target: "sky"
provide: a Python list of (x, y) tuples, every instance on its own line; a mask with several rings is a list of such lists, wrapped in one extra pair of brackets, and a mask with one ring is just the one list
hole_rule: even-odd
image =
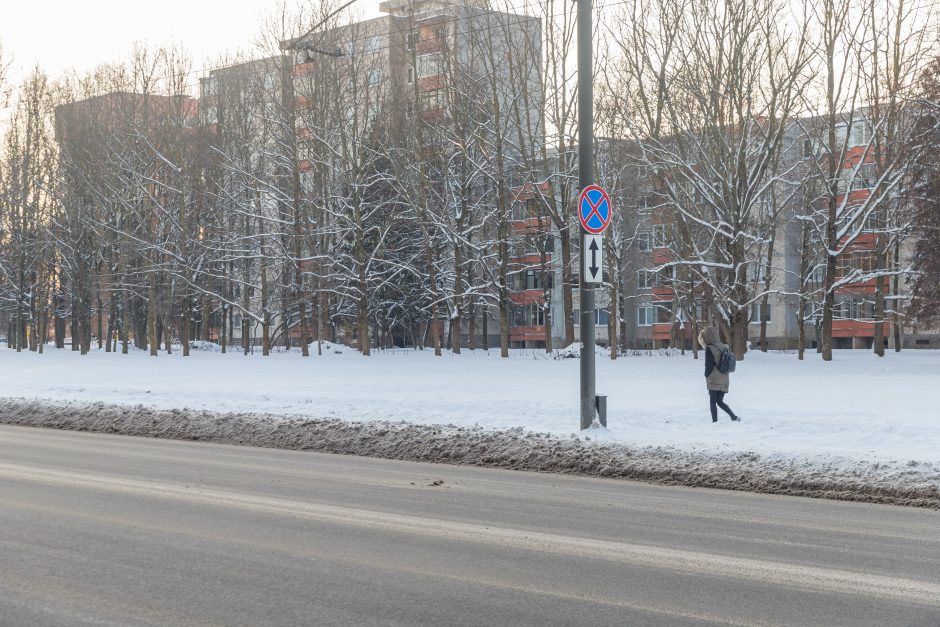
[[(195, 70), (207, 67), (206, 60), (216, 59), (226, 51), (249, 50), (259, 31), (262, 16), (275, 10), (276, 0), (161, 0), (146, 2), (127, 0), (2, 0), (0, 11), (0, 42), (7, 56), (13, 55), (13, 73), (9, 78), (14, 82), (37, 64), (54, 77), (71, 68), (81, 72), (88, 71), (103, 63), (119, 61), (126, 57), (136, 42), (146, 42), (155, 46), (173, 43), (180, 45), (192, 55)], [(375, 11), (379, 0), (360, 0), (362, 10)]]

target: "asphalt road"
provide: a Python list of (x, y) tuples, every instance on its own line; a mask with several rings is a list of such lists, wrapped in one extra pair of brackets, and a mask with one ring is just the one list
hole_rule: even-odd
[(0, 625), (695, 625), (699, 624), (862, 625), (940, 625), (940, 513), (894, 507), (646, 485), (640, 483), (24, 428), (0, 426)]

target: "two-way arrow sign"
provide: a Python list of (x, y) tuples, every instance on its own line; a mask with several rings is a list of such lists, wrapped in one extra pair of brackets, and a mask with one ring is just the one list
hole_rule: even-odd
[(587, 283), (603, 283), (603, 235), (584, 234), (582, 254), (583, 263), (582, 272), (583, 280)]

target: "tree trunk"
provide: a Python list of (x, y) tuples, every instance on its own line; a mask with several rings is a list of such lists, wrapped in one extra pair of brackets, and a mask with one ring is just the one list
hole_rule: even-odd
[(181, 303), (180, 324), (180, 336), (182, 348), (182, 355), (187, 358), (190, 354), (189, 335), (190, 327), (191, 309), (189, 305), (190, 298), (183, 298)]
[(502, 358), (509, 358), (509, 331), (510, 327), (509, 308), (511, 304), (508, 291), (508, 243), (506, 240), (505, 227), (501, 226), (500, 231), (499, 254), (499, 284), (498, 288), (499, 302), (500, 340), (500, 353)]
[[(894, 340), (894, 348), (895, 352), (901, 352), (902, 348), (901, 343), (901, 330), (900, 301), (894, 300), (894, 309), (892, 329)], [(899, 286), (899, 276), (896, 274), (892, 279), (892, 295), (896, 297), (900, 295)], [(896, 241), (894, 247), (894, 268), (898, 268), (900, 260), (900, 242)]]
[(308, 323), (306, 309), (306, 304), (304, 299), (302, 296), (298, 298), (299, 312), (300, 338), (302, 357), (309, 357), (309, 342)]
[(220, 313), (220, 337), (221, 353), (226, 355), (227, 349), (227, 339), (228, 341), (227, 328), (229, 307), (222, 302)]
[[(874, 354), (883, 358), (885, 354), (885, 311), (886, 307), (885, 290), (889, 285), (887, 277), (878, 276), (876, 280), (874, 309), (873, 350)], [(874, 257), (874, 270), (879, 271), (887, 269), (888, 252), (886, 246), (885, 235), (878, 235)], [(887, 224), (886, 210), (882, 208), (878, 210), (880, 224)]]
[(836, 266), (836, 257), (828, 253), (827, 256), (824, 289), (823, 314), (820, 345), (823, 361), (832, 361), (832, 349), (833, 315), (835, 296), (833, 286), (835, 278)]
[(116, 309), (116, 296), (112, 291), (111, 300), (111, 306), (109, 310), (109, 315), (105, 348), (106, 353), (112, 353), (112, 340), (115, 331)]
[[(874, 310), (873, 351), (876, 356), (884, 357), (885, 353), (884, 347), (885, 337), (884, 329), (885, 309), (885, 278), (879, 276), (876, 280)], [(883, 263), (878, 265), (883, 268)], [(881, 258), (878, 254), (876, 258)]]
[(565, 346), (569, 346), (575, 342), (574, 325), (573, 296), (573, 280), (571, 268), (571, 253), (570, 234), (566, 224), (564, 229), (559, 229), (561, 241), (562, 265), (562, 291), (565, 321)]
[(173, 337), (170, 314), (165, 314), (161, 318), (163, 338), (166, 354), (171, 355), (172, 353), (172, 341)]
[(207, 342), (211, 341), (211, 317), (212, 301), (207, 294), (203, 296), (201, 309), (202, 319), (201, 329), (202, 331), (202, 340)]
[[(468, 342), (470, 351), (475, 351), (476, 347), (476, 329), (477, 325), (476, 314), (476, 306), (471, 304), (468, 308)], [(472, 285), (472, 278), (471, 283)]]
[(799, 300), (799, 310), (797, 314), (798, 336), (798, 359), (803, 361), (805, 350), (805, 311), (806, 299), (801, 296)]
[(442, 356), (442, 332), (439, 317), (439, 311), (437, 285), (437, 274), (434, 262), (433, 251), (430, 245), (427, 244), (426, 253), (429, 271), (429, 280), (431, 288), (432, 302), (430, 309), (431, 338), (433, 343), (435, 356)]
[(618, 299), (617, 276), (611, 276), (611, 286), (608, 309), (608, 342), (611, 360), (616, 360), (618, 356), (617, 351), (617, 341)]
[(248, 355), (250, 351), (250, 321), (246, 315), (242, 315), (241, 333), (243, 353), (244, 355)]
[(263, 312), (262, 333), (262, 356), (269, 356), (271, 347), (271, 337), (270, 333), (271, 323), (271, 314), (266, 307)]
[(100, 289), (97, 296), (97, 332), (98, 350), (102, 349), (103, 345), (103, 322), (102, 318), (103, 314), (103, 305), (100, 294)]
[(154, 282), (155, 280), (152, 276), (149, 280), (147, 311), (147, 331), (148, 343), (150, 350), (150, 356), (157, 356), (159, 348), (157, 333), (156, 291)]
[(460, 354), (461, 350), (461, 309), (462, 287), (462, 263), (461, 246), (459, 241), (454, 244), (455, 268), (455, 279), (453, 299), (453, 313), (450, 320), (450, 329), (451, 349), (453, 354)]
[[(357, 319), (360, 349), (362, 356), (370, 356), (371, 352), (370, 347), (370, 337), (369, 332), (367, 279), (366, 275), (365, 264), (360, 263), (358, 275), (359, 291), (360, 291), (358, 304)], [(438, 347), (435, 354), (439, 354), (439, 349)]]
[(121, 330), (120, 330), (122, 346), (122, 354), (129, 354), (130, 317), (131, 312), (129, 296), (126, 289), (122, 291), (122, 305)]

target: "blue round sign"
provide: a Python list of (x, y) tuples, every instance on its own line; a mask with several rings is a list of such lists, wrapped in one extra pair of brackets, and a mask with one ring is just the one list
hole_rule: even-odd
[(600, 234), (609, 226), (611, 218), (611, 204), (607, 192), (602, 188), (596, 185), (591, 185), (584, 188), (580, 193), (578, 202), (580, 223), (587, 232), (593, 234)]

